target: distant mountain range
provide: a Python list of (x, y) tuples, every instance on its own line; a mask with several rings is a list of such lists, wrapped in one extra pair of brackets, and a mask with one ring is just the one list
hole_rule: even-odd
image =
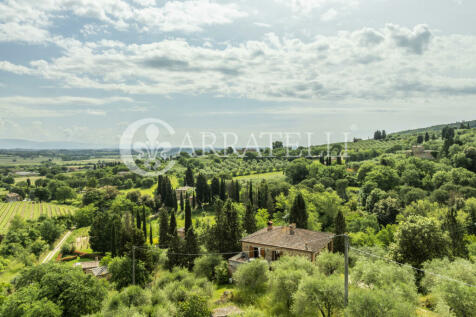
[(0, 138), (0, 149), (22, 149), (33, 150), (56, 149), (93, 149), (112, 148), (111, 146), (101, 145), (97, 145), (86, 143), (67, 141), (51, 141), (47, 142), (28, 140), (24, 139), (20, 139)]
[(426, 132), (438, 131), (442, 130), (445, 126), (451, 126), (449, 127), (459, 128), (461, 123), (468, 124), (470, 128), (475, 128), (476, 126), (476, 120), (472, 120), (468, 121), (464, 121), (452, 123), (435, 125), (430, 127), (414, 129), (395, 132), (391, 134), (402, 134), (400, 135), (407, 134), (414, 134)]
[[(48, 150), (46, 149), (57, 150), (62, 149), (67, 150), (90, 149), (94, 150), (97, 149), (116, 149), (118, 148), (110, 145), (105, 145), (85, 143), (69, 141), (37, 141), (22, 139), (4, 138), (0, 138), (0, 149), (14, 149), (37, 150)], [(443, 124), (422, 128), (407, 130), (391, 133), (392, 134), (414, 134), (433, 131), (438, 131), (447, 125), (453, 127), (459, 127), (462, 122), (454, 122), (456, 123)], [(470, 121), (464, 121), (463, 124), (468, 124), (472, 128), (476, 127), (476, 120), (472, 120)]]

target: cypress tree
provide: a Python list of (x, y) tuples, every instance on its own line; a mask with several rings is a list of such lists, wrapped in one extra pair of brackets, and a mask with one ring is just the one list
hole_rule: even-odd
[(153, 245), (153, 238), (152, 225), (152, 221), (150, 221), (149, 224), (149, 239), (150, 245)]
[(249, 184), (249, 188), (248, 199), (252, 206), (253, 204), (253, 194), (252, 181), (250, 181)]
[(305, 203), (303, 197), (301, 193), (298, 193), (293, 202), (293, 204), (290, 212), (289, 219), (290, 223), (296, 223), (296, 227), (298, 228), (302, 228), (306, 229), (307, 228), (307, 224), (308, 216)]
[(175, 193), (173, 193), (173, 203), (174, 203), (173, 207), (177, 212), (178, 208), (178, 204), (177, 197)]
[(185, 204), (185, 232), (187, 232), (192, 226), (192, 217), (190, 203), (188, 199), (187, 200)]
[(262, 180), (259, 187), (258, 192), (258, 208), (267, 208), (268, 206), (268, 186), (266, 181), (264, 180)]
[(240, 202), (240, 187), (241, 187), (239, 182), (238, 179), (235, 183), (235, 200), (236, 202)]
[(145, 206), (143, 206), (142, 211), (142, 227), (144, 234), (144, 239), (147, 240), (147, 226), (146, 217)]
[(175, 210), (172, 210), (170, 217), (170, 219), (168, 231), (169, 235), (173, 236), (175, 231), (175, 236), (177, 233), (177, 226), (175, 214)]
[(196, 190), (197, 198), (199, 206), (200, 206), (205, 203), (209, 202), (210, 190), (207, 181), (206, 177), (202, 174), (199, 174), (197, 177), (196, 186)]
[(213, 178), (211, 184), (211, 199), (214, 200), (215, 198), (220, 196), (220, 183), (218, 178), (214, 177)]
[(181, 239), (177, 236), (177, 231), (176, 229), (170, 234), (169, 235), (169, 245), (167, 253), (167, 264), (166, 262), (167, 267), (171, 272), (173, 268), (173, 267), (182, 265), (182, 259), (183, 255), (181, 255), (182, 251), (182, 243)]
[(113, 221), (111, 230), (112, 236), (111, 254), (113, 257), (117, 256), (117, 252), (116, 248), (117, 242), (116, 236), (115, 221), (114, 223)]
[(243, 221), (243, 226), (245, 231), (249, 234), (253, 233), (257, 230), (256, 226), (255, 213), (252, 206), (249, 202), (246, 207), (246, 209)]
[(187, 268), (191, 271), (193, 267), (194, 263), (194, 260), (198, 257), (199, 249), (198, 243), (196, 237), (194, 233), (193, 227), (191, 227), (186, 231), (185, 240), (185, 245), (184, 250), (187, 255), (184, 255), (184, 263)]
[(195, 193), (194, 191), (192, 198), (192, 207), (195, 211), (196, 207), (196, 198)]
[(221, 200), (225, 200), (226, 198), (226, 183), (224, 178), (221, 178), (220, 187), (220, 195), (219, 195)]
[(162, 248), (167, 248), (169, 239), (168, 238), (168, 220), (169, 222), (167, 210), (165, 208), (161, 208), (159, 212), (159, 247)]
[(242, 233), (238, 217), (238, 214), (231, 201), (232, 200), (227, 200), (224, 206), (224, 214), (225, 218), (224, 225), (224, 249), (219, 251), (221, 252), (240, 251), (241, 247), (239, 241), (241, 239)]
[(180, 194), (180, 210), (183, 211), (184, 209), (184, 201), (183, 196), (181, 191)]
[[(345, 234), (346, 230), (346, 223), (342, 211), (339, 211), (336, 216), (335, 219), (335, 232), (333, 232), (337, 235), (340, 235)], [(333, 252), (339, 252), (344, 253), (345, 249), (345, 237), (343, 236), (337, 236), (339, 237), (335, 237), (334, 242)]]
[(454, 257), (467, 257), (468, 251), (466, 246), (466, 242), (464, 238), (465, 229), (458, 221), (456, 217), (457, 212), (455, 207), (451, 207), (448, 211), (444, 224), (444, 229), (448, 230), (451, 241), (451, 247), (450, 249)]
[(141, 219), (139, 210), (136, 210), (136, 227), (139, 229), (141, 229)]
[(185, 186), (189, 186), (193, 187), (194, 185), (194, 179), (193, 172), (190, 166), (188, 166), (186, 171), (184, 180), (184, 184)]

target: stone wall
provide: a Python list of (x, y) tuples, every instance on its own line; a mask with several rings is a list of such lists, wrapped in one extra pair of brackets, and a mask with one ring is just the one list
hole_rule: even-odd
[(250, 258), (254, 257), (253, 248), (259, 248), (264, 249), (265, 254), (264, 259), (269, 260), (267, 261), (272, 261), (272, 251), (278, 251), (281, 256), (289, 255), (290, 256), (302, 256), (307, 257), (310, 261), (314, 261), (314, 253), (310, 251), (306, 251), (290, 249), (284, 248), (274, 247), (262, 245), (243, 242), (242, 245), (242, 251), (247, 252)]

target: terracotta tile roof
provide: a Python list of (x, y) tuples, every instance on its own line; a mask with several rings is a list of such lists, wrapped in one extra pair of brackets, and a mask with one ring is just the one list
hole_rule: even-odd
[(253, 244), (253, 243), (270, 246), (305, 251), (311, 251), (316, 252), (321, 250), (326, 247), (334, 235), (333, 233), (321, 232), (298, 228), (294, 229), (294, 234), (290, 234), (290, 229), (286, 226), (274, 226), (270, 232), (267, 227), (256, 232), (241, 239), (240, 241)]
[(74, 265), (82, 266), (80, 267), (83, 269), (90, 269), (95, 268), (99, 266), (99, 261), (91, 261), (87, 262), (79, 262)]
[(91, 270), (93, 275), (96, 276), (101, 276), (109, 274), (107, 266), (98, 266), (100, 267), (96, 267)]

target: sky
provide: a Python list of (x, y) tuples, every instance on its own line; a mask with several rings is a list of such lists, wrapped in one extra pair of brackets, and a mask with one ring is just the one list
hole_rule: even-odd
[(175, 145), (181, 145), (186, 134), (195, 142), (201, 140), (204, 131), (216, 133), (233, 132), (239, 136), (238, 144), (247, 145), (251, 133), (276, 132), (313, 133), (312, 143), (323, 143), (330, 132), (332, 141), (343, 141), (343, 133), (367, 139), (378, 128), (389, 132), (476, 118), (476, 0), (248, 0), (234, 1), (190, 0), (185, 1), (137, 0), (0, 0), (0, 138), (18, 138), (39, 141), (66, 141), (115, 146), (126, 128), (136, 120), (155, 118), (166, 122), (176, 131), (168, 140)]

